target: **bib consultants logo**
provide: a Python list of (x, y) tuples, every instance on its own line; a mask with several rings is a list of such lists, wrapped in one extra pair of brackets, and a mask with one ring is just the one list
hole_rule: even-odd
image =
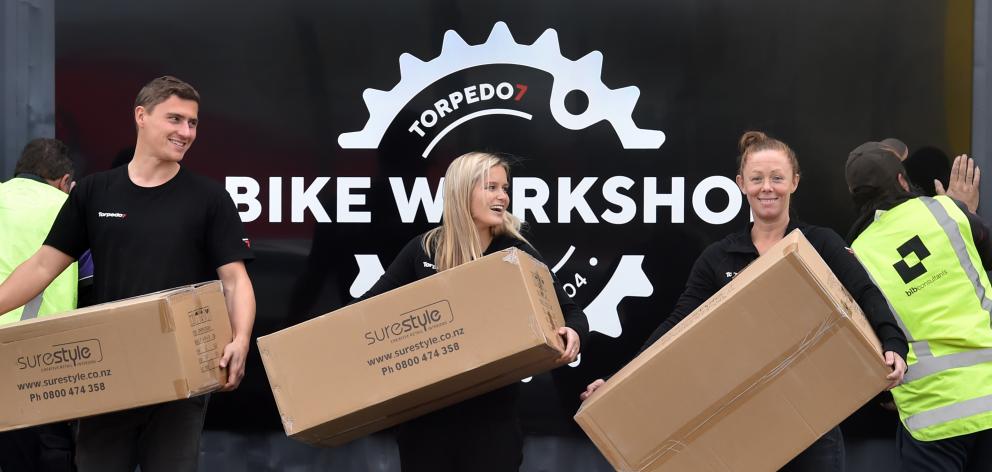
[(906, 285), (904, 289), (907, 298), (924, 290), (947, 275), (947, 270), (941, 270), (935, 273), (925, 280), (915, 285), (909, 285), (929, 272), (922, 262), (932, 254), (918, 234), (908, 240), (897, 248), (897, 252), (902, 258), (892, 266)]
[[(452, 29), (445, 33), (440, 56), (425, 62), (405, 52), (399, 58), (401, 79), (391, 91), (366, 89), (362, 95), (371, 116), (362, 130), (340, 134), (337, 142), (345, 149), (373, 149), (378, 147), (386, 131), (403, 108), (419, 93), (437, 81), (451, 74), (478, 66), (503, 64), (530, 67), (550, 73), (554, 79), (549, 104), (551, 113), (557, 123), (570, 130), (584, 129), (604, 119), (611, 124), (625, 149), (658, 149), (666, 138), (662, 131), (638, 128), (631, 116), (640, 95), (639, 89), (633, 86), (610, 90), (600, 79), (604, 55), (595, 50), (575, 61), (563, 57), (560, 51), (557, 32), (553, 29), (546, 30), (532, 45), (517, 44), (505, 22), (498, 22), (494, 26), (486, 42), (478, 45), (469, 45)], [(460, 107), (488, 101), (519, 101), (527, 91), (527, 85), (501, 82), (496, 84), (483, 83), (452, 92), (421, 113), (409, 126), (408, 131), (426, 139), (427, 131), (438, 126), (441, 119)], [(502, 108), (490, 108), (470, 113), (449, 124), (434, 135), (426, 145), (421, 155), (426, 158), (437, 143), (454, 128), (476, 117), (500, 114), (531, 120), (532, 115), (518, 110)], [(588, 97), (588, 107), (578, 115), (565, 108), (565, 96), (576, 89)]]
[(893, 264), (894, 268), (906, 284), (910, 283), (927, 272), (926, 268), (923, 264), (923, 260), (931, 255), (930, 251), (923, 243), (920, 237), (917, 235), (903, 243), (897, 250), (902, 259)]

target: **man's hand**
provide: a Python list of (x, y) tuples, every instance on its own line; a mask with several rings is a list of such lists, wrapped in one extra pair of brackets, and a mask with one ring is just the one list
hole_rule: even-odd
[(222, 388), (222, 392), (236, 389), (245, 374), (245, 364), (255, 317), (255, 299), (252, 285), (242, 261), (236, 261), (225, 265), (218, 268), (217, 272), (222, 284), (234, 339), (231, 343), (225, 346), (220, 366), (228, 369), (228, 380)]
[(886, 365), (891, 366), (892, 372), (885, 378), (891, 382), (886, 388), (886, 391), (896, 387), (902, 383), (905, 373), (907, 369), (907, 365), (900, 355), (892, 351), (886, 351), (884, 357)]
[(959, 155), (954, 159), (947, 189), (945, 189), (938, 179), (934, 181), (936, 192), (939, 195), (945, 195), (960, 201), (965, 204), (972, 213), (976, 213), (979, 203), (979, 197), (980, 169), (975, 165), (974, 160), (965, 155)]
[(558, 329), (558, 333), (566, 343), (565, 351), (557, 360), (559, 363), (564, 364), (574, 362), (580, 351), (580, 340), (578, 334), (574, 329), (566, 327), (562, 327)]
[(225, 346), (222, 358), (220, 362), (220, 367), (227, 369), (228, 375), (227, 382), (222, 386), (221, 391), (232, 391), (238, 387), (244, 376), (246, 359), (249, 348), (249, 340), (236, 339)]

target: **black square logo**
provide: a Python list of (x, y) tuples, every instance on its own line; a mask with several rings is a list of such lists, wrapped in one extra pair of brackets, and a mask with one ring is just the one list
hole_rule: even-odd
[(905, 283), (909, 283), (928, 272), (922, 261), (931, 254), (918, 235), (907, 241), (898, 247), (897, 251), (903, 259), (892, 265)]

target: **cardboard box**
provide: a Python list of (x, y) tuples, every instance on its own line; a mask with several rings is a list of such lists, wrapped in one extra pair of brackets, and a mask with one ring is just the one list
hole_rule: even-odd
[(335, 446), (553, 368), (565, 347), (556, 332), (564, 323), (548, 268), (525, 253), (512, 247), (258, 339), (261, 356), (287, 435), (308, 444)]
[(0, 427), (1, 431), (87, 416), (190, 397), (218, 389), (226, 380), (226, 370), (217, 366), (224, 348), (233, 337), (220, 282), (210, 282), (86, 308), (0, 327)]
[(615, 468), (625, 471), (744, 471), (765, 472), (777, 470), (883, 389), (890, 370), (884, 363), (879, 342), (858, 306), (798, 229), (785, 237), (652, 346), (626, 366), (583, 404), (574, 418)]

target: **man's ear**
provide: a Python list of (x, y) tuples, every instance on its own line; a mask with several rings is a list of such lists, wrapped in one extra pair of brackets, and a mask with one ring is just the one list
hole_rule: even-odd
[(898, 173), (900, 174), (897, 174), (897, 179), (899, 184), (904, 191), (908, 192), (910, 191), (910, 187), (908, 183), (902, 173)]
[(147, 113), (146, 109), (142, 106), (137, 106), (134, 110), (134, 118), (136, 127), (139, 128), (143, 127), (144, 123)]
[(73, 184), (72, 178), (70, 174), (65, 174), (59, 179), (58, 179), (56, 187), (60, 190), (66, 193), (69, 193), (72, 187), (72, 182)]

